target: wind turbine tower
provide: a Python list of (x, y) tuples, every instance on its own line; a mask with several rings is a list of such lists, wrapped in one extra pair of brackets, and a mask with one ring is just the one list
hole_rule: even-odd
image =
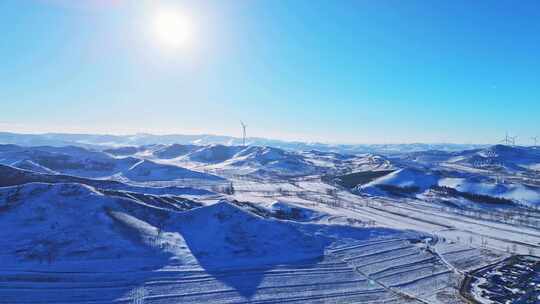
[(508, 134), (508, 132), (506, 132), (506, 136), (505, 137), (501, 142), (507, 144), (505, 145), (510, 145), (512, 143), (512, 139)]
[(508, 132), (507, 132), (504, 139), (500, 141), (503, 143), (509, 146), (511, 145), (514, 146), (516, 145), (516, 139), (519, 137), (515, 136), (509, 136)]
[(514, 137), (510, 137), (513, 147), (514, 146), (516, 145), (516, 139), (519, 137), (516, 136), (512, 136)]
[(533, 137), (530, 138), (534, 141), (534, 145), (536, 148), (538, 141), (538, 136), (535, 136)]
[(246, 130), (247, 126), (248, 125), (244, 124), (245, 123), (241, 121), (240, 123), (241, 123), (243, 134), (243, 146), (247, 145), (246, 144)]

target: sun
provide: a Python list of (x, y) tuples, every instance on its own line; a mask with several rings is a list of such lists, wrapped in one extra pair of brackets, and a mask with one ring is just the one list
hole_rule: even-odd
[(194, 27), (193, 22), (189, 16), (180, 10), (172, 9), (160, 9), (154, 14), (152, 27), (153, 33), (158, 43), (164, 47), (174, 49), (179, 49), (188, 47), (192, 42), (194, 34)]

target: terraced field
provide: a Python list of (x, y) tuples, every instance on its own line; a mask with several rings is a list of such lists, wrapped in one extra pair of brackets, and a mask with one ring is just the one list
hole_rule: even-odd
[(487, 265), (508, 257), (508, 254), (482, 249), (470, 247), (463, 244), (444, 242), (440, 242), (435, 247), (439, 255), (448, 263), (460, 273), (464, 273), (478, 268), (478, 265)]
[[(419, 261), (433, 259), (412, 246), (408, 246), (405, 240), (389, 240), (380, 242), (356, 244), (330, 250), (321, 261), (305, 261), (305, 264), (274, 266), (270, 268), (258, 268), (226, 269), (210, 272), (202, 268), (170, 265), (157, 270), (143, 270), (120, 272), (61, 272), (6, 270), (0, 271), (2, 297), (0, 303), (191, 303), (374, 303), (420, 303), (389, 287), (400, 286), (420, 286), (413, 277), (422, 270), (418, 269), (404, 277), (402, 270), (389, 267), (384, 271), (370, 270), (374, 263), (388, 261), (388, 252), (396, 252), (397, 256), (403, 256), (403, 263), (410, 262), (415, 259)], [(371, 256), (361, 264), (357, 258), (361, 255)], [(434, 276), (426, 273), (426, 280)], [(441, 273), (449, 270), (441, 268)]]
[(395, 239), (386, 241), (361, 244), (336, 250), (333, 252), (371, 280), (396, 293), (414, 298), (427, 303), (448, 303), (448, 301), (441, 302), (437, 299), (443, 292), (455, 294), (454, 287), (458, 279), (451, 269), (444, 264), (439, 258), (421, 245), (415, 244), (403, 239)]

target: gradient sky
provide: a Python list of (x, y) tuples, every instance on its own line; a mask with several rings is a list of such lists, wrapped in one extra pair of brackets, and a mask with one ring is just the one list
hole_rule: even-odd
[[(356, 143), (448, 142), (471, 143), (494, 143), (501, 139), (506, 131), (519, 136), (518, 143), (529, 144), (531, 136), (540, 135), (540, 1), (458, 1), (409, 1), (227, 0), (218, 1), (72, 0), (0, 0), (0, 103), (0, 131), (37, 132), (82, 132), (123, 134), (140, 132), (163, 133), (205, 133), (240, 136), (240, 119), (248, 123), (248, 135), (291, 140)], [(168, 49), (157, 43), (151, 28), (157, 10), (175, 9), (188, 16), (195, 36), (181, 49)]]

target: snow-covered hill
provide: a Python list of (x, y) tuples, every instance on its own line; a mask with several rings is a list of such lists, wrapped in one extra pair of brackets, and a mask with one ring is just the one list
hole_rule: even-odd
[(200, 146), (192, 145), (186, 145), (174, 144), (172, 145), (166, 145), (161, 148), (154, 151), (153, 154), (157, 157), (163, 159), (171, 159), (180, 157), (195, 151), (196, 150), (200, 148)]
[(388, 186), (401, 188), (409, 192), (417, 193), (422, 192), (437, 184), (440, 177), (417, 169), (407, 168), (397, 170), (391, 173), (376, 179), (375, 180), (364, 185), (359, 186), (356, 190), (373, 195), (381, 195), (385, 193), (385, 186)]
[[(187, 246), (181, 254), (189, 252), (205, 267), (216, 267), (225, 263), (230, 267), (236, 266), (280, 264), (321, 257), (325, 248), (343, 231), (343, 236), (359, 240), (368, 238), (375, 234), (386, 233), (391, 234), (399, 231), (306, 225), (293, 222), (262, 218), (226, 201), (180, 213), (164, 209), (160, 206), (100, 191), (90, 186), (74, 183), (29, 183), (16, 186), (0, 187), (0, 240), (4, 256), (20, 263), (46, 261), (51, 263), (73, 260), (114, 258), (120, 255), (124, 258), (136, 256), (153, 258), (164, 252), (152, 242), (176, 241), (170, 246)], [(288, 205), (277, 203), (271, 206), (283, 211)], [(162, 236), (158, 236), (158, 228), (162, 230)], [(173, 256), (177, 252), (167, 252)], [(234, 259), (240, 255), (243, 259)]]
[(528, 147), (514, 147), (501, 145), (497, 145), (489, 148), (480, 150), (460, 153), (455, 157), (447, 161), (450, 163), (465, 165), (477, 168), (497, 169), (504, 170), (508, 172), (516, 172), (528, 170), (540, 170), (540, 149)]
[(355, 248), (361, 248), (360, 253), (371, 246), (380, 251), (380, 244), (388, 244), (390, 249), (405, 249), (424, 259), (425, 254), (413, 244), (426, 237), (422, 234), (381, 228), (354, 228), (350, 227), (306, 224), (260, 217), (226, 201), (185, 211), (165, 209), (159, 206), (101, 192), (91, 187), (78, 184), (55, 184), (31, 183), (18, 186), (0, 188), (0, 245), (2, 249), (0, 274), (4, 280), (1, 300), (10, 303), (26, 303), (46, 299), (48, 303), (81, 302), (100, 302), (163, 303), (200, 303), (220, 301), (224, 303), (248, 302), (263, 300), (278, 302), (300, 299), (303, 303), (314, 303), (323, 300), (354, 303), (383, 298), (395, 303), (392, 293), (372, 284), (336, 253), (354, 255)]
[[(485, 200), (489, 202), (489, 197), (504, 199), (518, 203), (530, 205), (540, 205), (540, 187), (534, 187), (507, 181), (500, 181), (479, 175), (466, 175), (453, 172), (429, 171), (412, 168), (405, 168), (393, 172), (377, 179), (364, 185), (360, 185), (354, 190), (361, 193), (379, 196), (384, 196), (390, 194), (406, 194), (411, 195), (421, 194), (433, 188), (440, 187), (447, 187), (469, 195), (475, 195), (486, 196)], [(477, 201), (481, 202), (483, 198), (479, 197)]]
[(61, 174), (81, 177), (107, 179), (118, 178), (136, 182), (150, 182), (173, 181), (188, 179), (195, 179), (207, 181), (223, 181), (222, 178), (209, 174), (194, 171), (173, 165), (156, 163), (149, 160), (143, 160), (133, 157), (113, 157), (106, 153), (93, 151), (78, 147), (28, 147), (10, 146), (0, 146), (0, 164), (7, 165), (42, 173), (55, 174)]
[(190, 170), (177, 166), (160, 164), (147, 160), (142, 160), (120, 173), (121, 176), (126, 178), (131, 181), (139, 182), (158, 181), (173, 181), (181, 179), (198, 179), (210, 181), (223, 181), (224, 179), (217, 176)]
[(31, 171), (39, 173), (50, 174), (59, 174), (59, 172), (57, 172), (51, 169), (41, 165), (29, 159), (24, 159), (26, 160), (21, 160), (11, 164), (14, 167)]
[(93, 179), (84, 178), (58, 174), (47, 174), (30, 171), (4, 165), (0, 165), (0, 187), (6, 187), (20, 185), (30, 183), (48, 183), (52, 184), (71, 183), (76, 183), (100, 189), (124, 191), (143, 194), (162, 195), (212, 195), (213, 193), (206, 190), (189, 187), (176, 187), (178, 186), (160, 187), (136, 186), (122, 183), (117, 181)]
[[(19, 186), (0, 188), (0, 235), (2, 250), (2, 265), (5, 267), (9, 265), (15, 266), (21, 263), (48, 263), (110, 259), (117, 257), (145, 259), (161, 259), (161, 253), (152, 249), (149, 242), (151, 237), (156, 234), (155, 228), (140, 220), (121, 220), (120, 214), (125, 211), (121, 201), (117, 198), (105, 196), (93, 188), (79, 184), (54, 184), (32, 183)], [(128, 208), (140, 208), (151, 212), (149, 206), (133, 203)], [(157, 212), (148, 216), (157, 216)]]
[(236, 146), (214, 145), (201, 146), (191, 145), (161, 145), (158, 149), (154, 146), (125, 149), (107, 150), (113, 154), (124, 153), (129, 151), (134, 152), (133, 157), (141, 157), (164, 164), (172, 164), (207, 171), (212, 171), (218, 174), (248, 174), (263, 177), (286, 177), (303, 176), (338, 171), (357, 170), (371, 170), (390, 169), (394, 167), (389, 160), (381, 156), (371, 154), (353, 155), (344, 155), (332, 152), (323, 152), (314, 150), (306, 152), (295, 152), (267, 146)]
[(537, 206), (540, 205), (540, 188), (511, 182), (500, 183), (477, 180), (473, 179), (459, 178), (444, 178), (438, 181), (439, 186), (449, 187), (457, 190), (461, 192), (471, 193), (475, 194), (507, 199), (513, 201), (533, 206)]
[[(185, 263), (202, 263), (204, 268), (223, 266), (248, 266), (288, 263), (322, 256), (324, 248), (330, 244), (334, 236), (314, 233), (324, 231), (328, 227), (308, 226), (259, 217), (225, 201), (205, 207), (197, 208), (187, 212), (166, 211), (161, 207), (117, 196), (109, 196), (89, 186), (72, 183), (57, 184), (29, 183), (23, 185), (0, 188), (0, 240), (3, 250), (3, 257), (17, 263), (46, 261), (52, 263), (73, 260), (88, 260), (120, 257), (159, 257), (166, 252)], [(369, 238), (374, 231), (367, 229), (356, 229), (356, 234), (351, 234), (347, 228), (342, 228), (357, 239)], [(171, 242), (167, 250), (162, 250), (156, 242)]]
[(243, 149), (237, 153), (231, 158), (213, 168), (234, 169), (238, 169), (242, 172), (256, 173), (262, 175), (270, 175), (293, 176), (308, 175), (317, 172), (317, 167), (315, 166), (302, 156), (296, 153), (290, 152), (275, 148), (269, 147), (252, 146)]
[(203, 146), (196, 149), (189, 154), (185, 155), (184, 159), (189, 161), (202, 163), (205, 164), (211, 164), (223, 162), (229, 160), (235, 156), (238, 152), (242, 151), (246, 147), (236, 146), (214, 145), (207, 146)]
[(132, 157), (122, 158), (113, 158), (104, 153), (93, 151), (78, 147), (31, 147), (5, 146), (0, 151), (0, 163), (13, 166), (23, 165), (22, 168), (30, 168), (24, 164), (32, 163), (35, 168), (39, 167), (41, 172), (55, 172), (69, 175), (96, 178), (101, 178), (111, 176), (129, 168), (140, 161)]
[[(313, 232), (308, 230), (304, 230), (302, 226), (270, 219), (264, 219), (249, 213), (225, 201), (213, 205), (196, 209), (185, 213), (176, 218), (173, 230), (180, 232), (194, 255), (203, 267), (217, 270), (219, 266), (230, 268), (241, 266), (274, 265), (321, 257), (325, 247), (329, 245), (331, 240), (326, 236), (315, 236), (308, 238)], [(238, 256), (243, 256), (239, 260)]]
[(412, 164), (417, 163), (428, 167), (436, 165), (441, 165), (459, 170), (465, 168), (487, 170), (495, 172), (503, 172), (512, 174), (527, 171), (540, 171), (540, 150), (536, 147), (522, 147), (514, 146), (496, 145), (482, 149), (468, 150), (456, 152), (434, 151), (426, 151), (407, 154), (400, 156), (399, 158)]

